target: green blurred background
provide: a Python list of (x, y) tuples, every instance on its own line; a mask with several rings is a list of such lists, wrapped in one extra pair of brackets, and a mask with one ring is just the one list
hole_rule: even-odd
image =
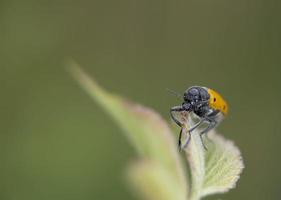
[(126, 186), (123, 175), (128, 162), (134, 158), (134, 152), (123, 136), (121, 131), (101, 109), (79, 87), (65, 70), (64, 61), (69, 58), (73, 58), (106, 88), (155, 109), (161, 113), (165, 119), (169, 120), (168, 110), (171, 106), (179, 104), (180, 100), (167, 92), (165, 88), (171, 88), (182, 93), (187, 87), (194, 85), (202, 85), (217, 89), (230, 103), (230, 115), (218, 129), (227, 137), (231, 139), (241, 148), (246, 167), (236, 189), (226, 194), (211, 197), (206, 199), (253, 199), (260, 200), (281, 198), (281, 168), (280, 153), (281, 125), (280, 121), (281, 51), (281, 3), (277, 0), (237, 0), (233, 1), (221, 0), (115, 0), (73, 1), (69, 0), (47, 1), (0, 0), (0, 7), (0, 140), (0, 200), (57, 200), (70, 199), (81, 200), (138, 199)]

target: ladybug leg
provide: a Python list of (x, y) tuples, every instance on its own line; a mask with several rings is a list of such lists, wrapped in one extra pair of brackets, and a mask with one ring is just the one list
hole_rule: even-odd
[(182, 142), (181, 141), (183, 132), (183, 128), (181, 128), (178, 140), (178, 147), (180, 152), (182, 149)]
[(201, 125), (204, 121), (207, 121), (205, 119), (201, 119), (200, 121), (191, 128), (188, 130), (189, 136), (183, 147), (184, 148), (186, 148), (188, 145), (190, 141), (191, 137), (191, 132)]
[(178, 126), (182, 127), (184, 125), (177, 119), (176, 118), (173, 114), (173, 112), (178, 112), (185, 111), (185, 109), (181, 106), (175, 106), (171, 108), (170, 111), (170, 115), (173, 120)]
[(181, 112), (186, 110), (181, 106), (175, 106), (171, 108), (170, 111), (170, 115), (172, 119), (177, 125), (181, 127), (180, 133), (179, 135), (178, 142), (179, 152), (182, 148), (182, 144), (181, 142), (183, 131), (183, 123), (178, 120), (173, 114), (173, 112)]
[(203, 137), (202, 136), (207, 133), (217, 125), (217, 122), (214, 120), (210, 120), (208, 126), (207, 125), (206, 129), (203, 130), (200, 134), (200, 138), (203, 146), (206, 151), (207, 149), (207, 148), (203, 141)]
[(205, 121), (207, 120), (204, 119), (200, 119), (200, 121), (187, 131), (190, 132), (190, 133), (198, 127)]

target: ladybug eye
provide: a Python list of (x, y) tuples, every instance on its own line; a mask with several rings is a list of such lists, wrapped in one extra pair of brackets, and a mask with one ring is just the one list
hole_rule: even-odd
[(199, 96), (199, 92), (198, 89), (194, 88), (193, 88), (189, 90), (189, 93), (194, 96)]

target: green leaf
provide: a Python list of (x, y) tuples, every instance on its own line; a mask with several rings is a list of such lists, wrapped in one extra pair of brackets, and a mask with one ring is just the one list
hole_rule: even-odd
[(186, 199), (186, 196), (178, 186), (177, 180), (175, 178), (165, 167), (158, 163), (146, 160), (144, 160), (133, 164), (130, 167), (128, 172), (132, 184), (137, 193), (145, 199), (152, 200), (181, 200)]
[[(177, 189), (172, 196), (170, 193), (169, 197), (178, 196), (183, 200), (188, 196), (188, 187), (185, 172), (177, 149), (176, 142), (168, 125), (157, 113), (152, 110), (137, 104), (131, 102), (119, 96), (109, 93), (102, 88), (75, 63), (71, 63), (69, 69), (71, 73), (82, 87), (100, 106), (106, 110), (108, 114), (112, 117), (123, 130), (126, 136), (141, 158), (152, 162), (153, 164), (142, 165), (135, 170), (143, 174), (144, 176), (150, 178), (147, 180), (157, 182), (161, 181), (168, 182), (165, 184)], [(135, 179), (140, 179), (139, 175), (131, 175)], [(160, 169), (159, 174), (155, 174), (156, 169)], [(138, 183), (138, 181), (132, 181), (132, 183)], [(150, 171), (151, 169), (151, 173), (147, 173)]]
[(239, 178), (241, 173), (244, 166), (240, 151), (234, 144), (233, 142), (224, 138), (220, 135), (214, 132), (216, 131), (212, 131), (208, 134), (210, 141), (207, 143), (210, 147), (210, 151), (207, 151), (205, 155), (206, 165), (205, 163), (206, 172), (205, 176), (203, 189), (201, 195), (201, 196), (205, 196), (210, 194), (219, 193), (223, 193), (229, 191), (229, 189), (234, 188), (236, 183)]
[[(192, 133), (190, 142), (188, 147), (186, 151), (187, 158), (189, 162), (191, 171), (191, 181), (192, 183), (190, 197), (191, 200), (197, 200), (203, 197), (211, 194), (227, 192), (229, 189), (234, 188), (237, 181), (238, 180), (244, 166), (240, 153), (239, 149), (235, 146), (233, 142), (225, 139), (213, 130), (208, 133), (208, 137), (204, 139), (204, 143), (209, 149), (205, 150), (202, 144), (200, 137), (200, 132), (203, 129), (195, 129)], [(185, 122), (186, 126), (184, 129), (185, 131), (195, 124), (194, 120), (194, 116), (189, 116)]]

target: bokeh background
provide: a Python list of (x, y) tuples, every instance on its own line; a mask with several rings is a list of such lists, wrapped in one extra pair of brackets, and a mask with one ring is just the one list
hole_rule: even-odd
[(194, 85), (202, 85), (217, 89), (230, 103), (230, 116), (219, 126), (219, 131), (236, 143), (242, 151), (246, 167), (236, 189), (226, 194), (214, 196), (206, 199), (251, 199), (260, 200), (281, 198), (281, 168), (280, 153), (281, 125), (280, 121), (281, 75), (281, 23), (281, 3), (277, 0), (172, 0), (115, 0), (74, 1), (70, 0), (42, 1), (0, 0), (0, 196), (0, 200), (81, 200), (138, 199), (126, 186), (124, 171), (129, 161), (134, 159), (134, 152), (118, 127), (79, 87), (65, 69), (65, 60), (73, 58), (106, 88), (157, 110), (166, 120), (170, 120), (168, 111), (171, 106), (179, 104), (181, 100), (167, 92), (166, 87), (182, 93), (187, 87)]

